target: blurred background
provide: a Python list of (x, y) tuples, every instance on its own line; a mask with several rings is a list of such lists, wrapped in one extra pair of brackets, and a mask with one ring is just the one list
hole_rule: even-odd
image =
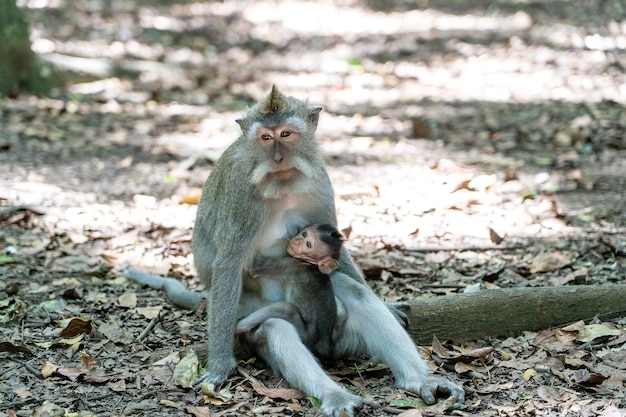
[[(269, 1), (186, 2), (161, 0), (129, 1), (2, 0), (1, 85), (5, 96), (0, 103), (0, 176), (7, 201), (63, 207), (117, 201), (127, 205), (144, 194), (158, 202), (193, 202), (213, 163), (239, 133), (234, 120), (275, 84), (286, 93), (325, 107), (318, 134), (337, 194), (341, 225), (354, 227), (356, 240), (380, 246), (382, 239), (403, 245), (481, 242), (492, 243), (491, 231), (507, 237), (553, 236), (587, 229), (625, 226), (626, 148), (626, 6), (620, 1)], [(194, 215), (175, 216), (188, 225)]]

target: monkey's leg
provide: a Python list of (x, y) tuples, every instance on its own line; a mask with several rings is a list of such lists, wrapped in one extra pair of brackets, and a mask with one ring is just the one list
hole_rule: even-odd
[(236, 328), (236, 334), (238, 334), (250, 332), (267, 320), (271, 318), (276, 318), (285, 320), (294, 325), (300, 335), (304, 333), (304, 325), (297, 309), (293, 304), (286, 302), (276, 302), (269, 305), (262, 307), (239, 321)]
[(271, 318), (264, 322), (253, 331), (247, 334), (247, 338), (255, 347), (258, 353), (271, 367), (276, 375), (282, 375), (288, 383), (308, 396), (314, 396), (322, 402), (321, 409), (326, 416), (337, 417), (344, 411), (350, 416), (354, 415), (354, 410), (366, 404), (372, 406), (377, 405), (374, 401), (351, 394), (332, 380), (324, 371), (309, 350), (305, 347), (293, 325), (282, 319)]
[(333, 273), (331, 279), (336, 296), (346, 311), (346, 320), (344, 324), (343, 334), (340, 334), (335, 348), (338, 354), (366, 352), (374, 358), (388, 365), (395, 377), (397, 386), (419, 394), (426, 403), (431, 404), (435, 403), (437, 394), (446, 394), (458, 398), (460, 402), (464, 402), (464, 392), (462, 388), (446, 380), (429, 376), (427, 365), (420, 355), (413, 341), (386, 306), (369, 288), (359, 284), (345, 274)]

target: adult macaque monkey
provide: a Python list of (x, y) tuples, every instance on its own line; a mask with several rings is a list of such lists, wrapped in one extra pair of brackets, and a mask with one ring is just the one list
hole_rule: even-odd
[[(248, 309), (244, 281), (254, 280), (250, 273), (256, 256), (279, 259), (286, 256), (287, 240), (304, 226), (315, 223), (336, 225), (333, 190), (314, 137), (321, 107), (309, 107), (306, 103), (282, 94), (274, 87), (269, 95), (251, 108), (245, 117), (237, 120), (243, 133), (222, 155), (206, 182), (198, 208), (193, 237), (193, 251), (198, 274), (208, 287), (208, 359), (206, 373), (198, 380), (221, 384), (234, 370), (236, 364), (233, 353), (234, 336), (238, 315)], [(448, 394), (464, 401), (463, 389), (448, 381), (429, 376), (427, 367), (413, 342), (394, 315), (367, 285), (344, 246), (337, 270), (330, 275), (339, 311), (344, 317), (333, 351), (335, 355), (350, 353), (368, 353), (388, 365), (395, 377), (397, 386), (419, 394), (429, 405), (436, 402), (436, 394)], [(371, 402), (344, 390), (325, 373), (312, 354), (301, 341), (294, 325), (282, 319), (270, 318), (257, 327), (249, 336), (261, 357), (294, 387), (320, 400), (323, 414), (336, 417), (343, 411), (352, 416), (354, 409)], [(281, 298), (280, 289), (260, 288), (260, 297)]]
[(239, 321), (236, 328), (236, 334), (252, 335), (255, 329), (269, 319), (278, 318), (288, 321), (294, 326), (302, 341), (316, 356), (328, 358), (333, 355), (333, 332), (336, 328), (337, 310), (333, 289), (328, 275), (337, 268), (344, 239), (339, 231), (332, 225), (308, 225), (290, 240), (287, 251), (291, 257), (255, 259), (252, 275), (253, 280), (245, 280), (244, 284), (254, 281), (255, 287), (244, 289), (244, 293), (258, 293), (261, 287), (275, 287), (280, 283), (278, 292), (284, 294), (283, 300), (274, 302), (258, 309)]

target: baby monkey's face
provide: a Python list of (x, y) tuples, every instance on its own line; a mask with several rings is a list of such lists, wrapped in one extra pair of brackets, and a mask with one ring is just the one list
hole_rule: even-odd
[[(322, 238), (322, 234), (327, 232), (317, 225), (311, 225), (306, 227), (290, 240), (287, 250), (288, 254), (293, 257), (313, 264), (318, 265), (319, 270), (324, 274), (328, 274), (338, 267), (338, 261), (332, 257), (333, 249), (326, 240)], [(338, 244), (341, 245), (341, 240), (338, 240)]]
[(311, 263), (316, 264), (321, 260), (329, 256), (329, 248), (320, 238), (318, 234), (313, 227), (307, 226), (291, 239), (287, 249), (287, 252), (294, 257)]

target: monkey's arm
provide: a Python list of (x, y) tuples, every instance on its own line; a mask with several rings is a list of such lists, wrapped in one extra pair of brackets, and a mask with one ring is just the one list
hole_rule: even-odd
[(169, 301), (176, 306), (188, 310), (196, 310), (201, 302), (207, 298), (207, 294), (192, 291), (187, 288), (179, 281), (173, 278), (163, 277), (146, 273), (133, 268), (128, 268), (124, 271), (124, 275), (137, 283), (148, 286), (154, 289), (161, 289), (165, 291)]
[(256, 249), (257, 236), (266, 220), (268, 208), (264, 206), (262, 201), (247, 178), (251, 175), (251, 167), (242, 162), (241, 147), (246, 145), (246, 139), (241, 137), (220, 158), (206, 182), (198, 207), (192, 242), (193, 246), (194, 260), (198, 276), (207, 287), (208, 358), (206, 371), (196, 383), (208, 382), (218, 384), (226, 380), (236, 367), (234, 355), (234, 337), (243, 285), (243, 276), (251, 266)]

